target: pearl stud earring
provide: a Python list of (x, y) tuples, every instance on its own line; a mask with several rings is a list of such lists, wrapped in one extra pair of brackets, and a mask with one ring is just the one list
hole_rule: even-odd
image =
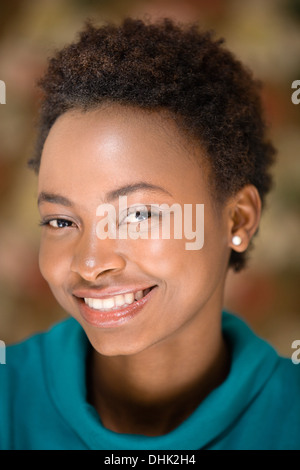
[(242, 240), (240, 236), (236, 235), (234, 237), (233, 235), (232, 241), (233, 245), (238, 246), (242, 243)]

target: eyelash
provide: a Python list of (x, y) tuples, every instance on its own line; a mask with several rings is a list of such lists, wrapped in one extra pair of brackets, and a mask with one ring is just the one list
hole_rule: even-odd
[[(156, 211), (150, 206), (141, 206), (143, 207), (129, 208), (128, 207), (126, 214), (121, 221), (121, 224), (119, 221), (119, 225), (121, 225), (124, 220), (128, 217), (136, 213), (145, 213), (147, 208), (147, 219), (145, 219), (141, 221), (136, 221), (136, 223), (141, 223), (153, 217), (156, 217), (161, 218), (161, 211), (157, 210)], [(61, 218), (52, 218), (50, 219), (43, 219), (39, 222), (39, 226), (42, 227), (47, 226), (51, 228), (56, 230), (70, 227), (75, 223), (67, 219)], [(53, 221), (69, 224), (69, 225), (62, 227), (54, 227), (50, 225), (50, 222), (55, 222)]]
[[(161, 211), (157, 210), (156, 211), (150, 206), (144, 206), (140, 207), (136, 206), (138, 207), (129, 208), (127, 211), (126, 215), (122, 218), (121, 222), (122, 222), (128, 217), (137, 213), (141, 213), (140, 214), (147, 212), (147, 219), (145, 219), (141, 221), (136, 221), (136, 223), (141, 223), (153, 217), (161, 217)], [(119, 225), (121, 224), (119, 221)]]
[(70, 224), (70, 225), (67, 226), (70, 227), (74, 223), (69, 220), (61, 218), (51, 218), (53, 219), (48, 219), (42, 220), (39, 222), (39, 226), (48, 226), (51, 228), (56, 229), (67, 228), (65, 227), (52, 227), (50, 224), (50, 222), (56, 221), (57, 222), (62, 222)]

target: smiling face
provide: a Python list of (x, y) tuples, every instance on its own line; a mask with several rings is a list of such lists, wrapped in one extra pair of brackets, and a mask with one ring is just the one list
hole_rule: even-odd
[[(180, 133), (174, 122), (162, 115), (114, 105), (87, 112), (73, 111), (62, 115), (54, 124), (44, 145), (39, 176), (39, 208), (43, 224), (40, 251), (40, 269), (60, 305), (81, 324), (95, 349), (100, 353), (108, 355), (133, 354), (180, 336), (189, 338), (198, 334), (202, 325), (214, 324), (222, 306), (223, 289), (230, 249), (228, 242), (228, 215), (225, 209), (217, 212), (212, 199), (205, 165), (201, 163), (201, 151), (192, 147)], [(198, 250), (187, 250), (185, 236), (180, 239), (146, 238), (99, 238), (97, 228), (101, 218), (97, 210), (101, 204), (109, 203), (119, 211), (119, 196), (126, 196), (129, 208), (142, 204), (148, 208), (152, 205), (192, 204), (194, 215), (196, 204), (204, 204), (204, 246)], [(122, 228), (128, 220), (140, 222), (140, 228), (147, 230), (147, 212), (130, 210), (130, 219), (122, 218)], [(161, 222), (157, 217), (155, 231)], [(196, 162), (195, 151), (200, 161)]]

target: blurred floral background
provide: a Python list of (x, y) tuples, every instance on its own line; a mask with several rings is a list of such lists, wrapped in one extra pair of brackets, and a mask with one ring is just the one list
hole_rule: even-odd
[(197, 21), (202, 28), (215, 30), (218, 36), (224, 37), (228, 46), (264, 83), (262, 95), (271, 137), (278, 150), (277, 164), (274, 173), (276, 185), (268, 200), (248, 269), (239, 274), (230, 273), (227, 284), (225, 306), (245, 319), (255, 331), (270, 342), (281, 354), (291, 357), (291, 341), (300, 338), (300, 112), (300, 106), (292, 103), (292, 81), (300, 79), (300, 0), (294, 0), (121, 0), (11, 0), (0, 5), (0, 79), (6, 83), (6, 104), (0, 104), (0, 339), (9, 344), (27, 337), (33, 333), (47, 329), (52, 324), (65, 316), (53, 297), (38, 268), (39, 220), (36, 204), (37, 178), (25, 165), (33, 150), (39, 97), (35, 83), (44, 70), (47, 58), (54, 50), (75, 39), (86, 18), (94, 18), (98, 25), (108, 20), (119, 21), (126, 16), (159, 18), (166, 15), (184, 21)]

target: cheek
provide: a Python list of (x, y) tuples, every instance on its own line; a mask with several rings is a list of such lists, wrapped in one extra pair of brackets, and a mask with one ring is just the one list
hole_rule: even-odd
[(148, 240), (135, 240), (127, 243), (126, 249), (124, 246), (124, 253), (126, 250), (126, 257), (142, 270), (152, 276), (157, 277), (157, 279), (166, 280), (177, 277), (180, 271), (180, 267), (184, 262), (185, 255), (184, 242), (183, 240), (154, 240), (150, 239)]
[(66, 254), (68, 250), (61, 250), (57, 244), (44, 239), (40, 242), (39, 261), (39, 266), (42, 275), (47, 282), (56, 300), (65, 311), (71, 313), (72, 309), (69, 297), (65, 289), (66, 281), (68, 280), (70, 263)]
[(39, 258), (39, 266), (41, 273), (44, 278), (48, 283), (51, 286), (49, 287), (62, 285), (66, 275), (68, 267), (68, 261), (67, 250), (61, 250), (57, 244), (53, 243), (46, 238), (42, 238), (40, 243)]
[(148, 240), (131, 242), (130, 250), (127, 253), (128, 259), (132, 260), (137, 272), (143, 272), (152, 279), (156, 279), (158, 284), (161, 288), (161, 293), (164, 297), (160, 299), (160, 303), (168, 304), (172, 305), (173, 312), (176, 304), (181, 311), (180, 307), (188, 304), (198, 295), (199, 289), (203, 290), (203, 283), (207, 282), (206, 276), (204, 276), (205, 271), (202, 250), (197, 250), (193, 251), (187, 250), (185, 246), (186, 240)]
[(192, 239), (146, 240), (131, 241), (127, 248), (128, 259), (130, 259), (145, 272), (161, 281), (165, 286), (171, 295), (175, 295), (177, 299), (187, 302), (187, 298), (192, 299), (202, 300), (207, 296), (211, 295), (223, 277), (226, 270), (228, 258), (228, 251), (226, 243), (226, 232), (220, 218), (217, 222), (209, 212), (206, 217), (206, 221), (204, 229), (204, 242), (200, 249), (196, 249), (198, 244), (194, 242), (193, 249), (187, 249), (187, 244), (196, 241)]

